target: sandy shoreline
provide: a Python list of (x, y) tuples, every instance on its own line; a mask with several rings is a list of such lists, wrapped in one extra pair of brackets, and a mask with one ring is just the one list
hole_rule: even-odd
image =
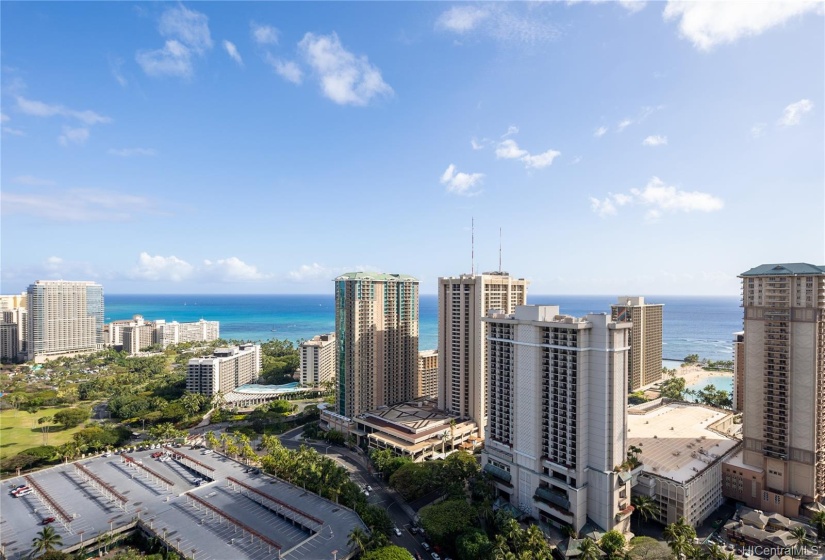
[(696, 365), (689, 365), (676, 368), (676, 376), (684, 378), (688, 387), (709, 377), (728, 376), (732, 377), (733, 373), (729, 371), (707, 371)]

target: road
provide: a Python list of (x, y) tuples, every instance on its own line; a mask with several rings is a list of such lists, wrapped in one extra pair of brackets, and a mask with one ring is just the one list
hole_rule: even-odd
[(290, 449), (298, 449), (302, 444), (313, 447), (319, 452), (333, 459), (349, 471), (351, 480), (363, 488), (368, 485), (372, 487), (372, 491), (367, 499), (369, 503), (383, 507), (387, 511), (395, 526), (401, 530), (401, 536), (391, 535), (392, 544), (405, 548), (413, 553), (418, 552), (425, 559), (430, 559), (430, 554), (421, 545), (421, 539), (409, 532), (413, 520), (403, 506), (403, 502), (394, 491), (388, 490), (377, 476), (370, 473), (365, 465), (367, 459), (346, 448), (317, 442), (305, 442), (300, 439), (302, 427), (285, 433), (279, 436), (283, 445)]

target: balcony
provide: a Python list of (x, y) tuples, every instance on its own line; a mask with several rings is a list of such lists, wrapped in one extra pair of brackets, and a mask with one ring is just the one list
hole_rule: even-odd
[(570, 510), (570, 502), (567, 496), (566, 492), (552, 489), (548, 487), (540, 486), (536, 488), (534, 499), (540, 501), (562, 507), (566, 510)]

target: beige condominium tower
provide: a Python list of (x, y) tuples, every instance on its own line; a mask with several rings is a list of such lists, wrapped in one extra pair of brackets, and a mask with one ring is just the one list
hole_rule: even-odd
[(762, 481), (754, 480), (747, 494), (759, 502), (759, 509), (796, 517), (802, 505), (825, 498), (825, 267), (802, 263), (762, 265), (740, 274), (743, 283), (742, 302), (744, 310), (744, 391), (746, 395), (743, 413), (744, 448), (743, 463), (764, 477)]
[(467, 274), (456, 277), (439, 277), (438, 298), (438, 401), (440, 409), (474, 420), (479, 427), (480, 436), (483, 437), (487, 418), (487, 387), (489, 382), (487, 374), (485, 325), (481, 321), (491, 309), (498, 309), (505, 313), (513, 313), (516, 306), (526, 304), (528, 281), (514, 278), (505, 272), (490, 272), (481, 274)]
[(611, 305), (612, 319), (618, 322), (632, 322), (630, 360), (628, 371), (628, 390), (632, 392), (661, 380), (663, 375), (662, 354), (663, 304), (646, 304), (643, 297), (622, 296), (618, 298), (618, 303)]
[(335, 279), (335, 292), (338, 400), (337, 412), (350, 418), (385, 405), (389, 406), (412, 399), (415, 395), (418, 363), (419, 317), (419, 280), (409, 275), (355, 272), (343, 274)]

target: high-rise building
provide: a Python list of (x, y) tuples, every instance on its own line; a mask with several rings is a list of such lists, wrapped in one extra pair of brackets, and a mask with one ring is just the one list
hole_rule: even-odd
[(237, 347), (217, 348), (210, 357), (195, 358), (188, 361), (186, 387), (187, 391), (209, 396), (215, 395), (219, 392), (225, 394), (242, 385), (252, 382), (258, 378), (261, 370), (261, 346), (252, 344), (245, 344)]
[(164, 348), (169, 345), (189, 342), (212, 341), (220, 338), (220, 334), (219, 321), (209, 321), (202, 319), (198, 321), (180, 323), (176, 321), (167, 322), (163, 320), (155, 320), (156, 333), (155, 336), (156, 342)]
[(19, 346), (18, 327), (16, 323), (4, 321), (0, 323), (0, 359), (4, 362), (12, 362), (17, 361), (19, 352)]
[(734, 374), (733, 381), (733, 409), (739, 411), (743, 411), (744, 401), (744, 376), (745, 368), (744, 345), (744, 331), (733, 333), (733, 343), (732, 341), (733, 351)]
[(11, 359), (14, 361), (25, 361), (27, 358), (27, 344), (26, 340), (28, 323), (28, 313), (25, 307), (25, 298), (22, 297), (24, 307), (12, 307), (6, 310), (0, 311), (0, 317), (3, 323), (13, 324), (16, 326), (17, 340), (16, 346), (18, 355)]
[(316, 386), (326, 382), (334, 380), (336, 370), (335, 365), (336, 356), (335, 333), (314, 336), (311, 340), (302, 342), (299, 349), (300, 357), (300, 384)]
[(628, 376), (628, 390), (632, 392), (662, 380), (663, 376), (662, 351), (663, 316), (663, 304), (646, 304), (643, 297), (622, 296), (618, 298), (618, 303), (611, 305), (612, 317), (615, 321), (632, 323), (630, 350), (630, 358)]
[(499, 309), (511, 314), (517, 306), (526, 304), (528, 281), (514, 278), (505, 272), (482, 273), (439, 278), (438, 299), (439, 310), (438, 315), (438, 396), (439, 408), (459, 416), (474, 419), (479, 427), (480, 437), (484, 437), (484, 427), (486, 422), (487, 388), (486, 335), (482, 320), (490, 309)]
[(746, 396), (743, 411), (744, 466), (762, 472), (761, 486), (754, 480), (753, 491), (759, 509), (797, 517), (803, 504), (825, 499), (825, 267), (802, 263), (761, 265), (739, 275), (743, 282), (742, 302), (744, 309), (744, 376)]
[(27, 342), (28, 359), (45, 359), (51, 356), (70, 353), (93, 351), (103, 347), (103, 330), (104, 308), (103, 288), (100, 284), (84, 281), (40, 280), (29, 286), (27, 290), (28, 331)]
[(419, 320), (419, 281), (409, 275), (354, 272), (336, 277), (335, 284), (338, 396), (338, 413), (351, 418), (384, 405), (392, 405), (412, 399), (415, 394), (418, 358)]
[(490, 384), (489, 422), (482, 459), (483, 468), (491, 475), (499, 496), (522, 511), (546, 523), (581, 530), (589, 518), (603, 530), (617, 529), (623, 531), (629, 529), (631, 473), (623, 469), (627, 456), (627, 368), (631, 324), (611, 321), (607, 314), (589, 314), (582, 318), (559, 315), (559, 306), (517, 306), (513, 315), (491, 311), (484, 320), (488, 328), (488, 352)]
[(425, 350), (419, 352), (418, 374), (417, 379), (416, 397), (427, 397), (438, 398), (438, 350)]

